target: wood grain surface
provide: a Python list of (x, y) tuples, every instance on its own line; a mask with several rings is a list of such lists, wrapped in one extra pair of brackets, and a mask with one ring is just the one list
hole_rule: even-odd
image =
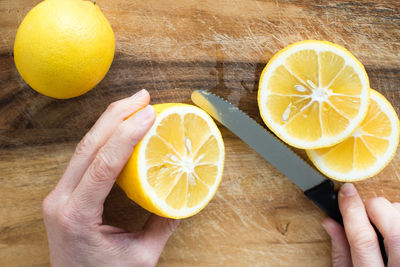
[[(162, 0), (97, 0), (98, 4), (114, 29), (116, 40), (115, 59), (107, 76), (95, 89), (80, 97), (68, 100), (55, 100), (36, 93), (20, 77), (14, 65), (12, 52), (15, 35), (19, 24), (28, 11), (40, 1), (36, 0), (0, 0), (0, 266), (49, 266), (47, 241), (40, 208), (41, 201), (57, 182), (67, 164), (76, 144), (96, 120), (109, 103), (132, 94), (143, 87), (151, 91), (152, 103), (175, 102), (190, 103), (190, 93), (196, 89), (208, 89), (229, 100), (261, 123), (256, 101), (259, 74), (274, 53), (290, 43), (306, 39), (322, 39), (335, 42), (347, 48), (366, 66), (371, 86), (385, 95), (400, 114), (400, 2), (396, 0), (345, 1), (301, 0)], [(223, 180), (215, 197), (201, 213), (183, 221), (176, 232), (168, 242), (159, 262), (159, 266), (327, 266), (331, 264), (329, 239), (320, 224), (325, 215), (304, 196), (300, 190), (278, 171), (225, 128), (220, 126), (226, 146), (226, 165)], [(116, 185), (105, 203), (104, 222), (134, 231), (140, 229), (149, 214), (127, 198)], [(398, 151), (391, 164), (375, 177), (356, 184), (363, 197), (384, 196), (393, 201), (400, 201), (400, 154)]]

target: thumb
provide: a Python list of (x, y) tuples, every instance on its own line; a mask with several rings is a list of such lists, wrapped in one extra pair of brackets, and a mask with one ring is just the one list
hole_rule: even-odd
[(171, 219), (162, 217), (152, 214), (147, 221), (144, 226), (143, 231), (143, 237), (142, 241), (146, 244), (145, 246), (154, 254), (153, 256), (158, 258), (163, 250), (165, 245), (167, 241), (171, 235), (175, 230), (179, 224), (180, 220)]
[(345, 234), (344, 228), (334, 220), (328, 217), (323, 221), (322, 225), (327, 232), (331, 239), (332, 247), (332, 267), (353, 267), (351, 258), (350, 247)]

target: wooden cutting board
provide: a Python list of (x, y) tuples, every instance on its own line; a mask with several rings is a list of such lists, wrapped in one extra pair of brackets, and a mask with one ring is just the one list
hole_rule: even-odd
[[(13, 62), (12, 49), (17, 27), (27, 13), (39, 0), (1, 0), (0, 5), (0, 250), (1, 266), (49, 266), (48, 246), (40, 209), (41, 201), (54, 186), (63, 172), (76, 144), (96, 120), (109, 103), (132, 94), (143, 87), (150, 91), (153, 103), (176, 102), (190, 103), (190, 93), (196, 89), (208, 89), (229, 100), (261, 123), (256, 101), (259, 74), (271, 56), (286, 45), (305, 39), (322, 39), (332, 41), (348, 48), (366, 67), (372, 87), (384, 94), (394, 106), (398, 115), (400, 110), (400, 2), (396, 0), (367, 1), (239, 0), (130, 0), (97, 1), (114, 30), (117, 41), (115, 59), (105, 79), (92, 91), (78, 98), (67, 100), (55, 100), (35, 93), (19, 76)], [(330, 241), (321, 224), (324, 214), (304, 196), (300, 190), (278, 171), (225, 128), (220, 126), (226, 146), (226, 165), (223, 180), (216, 196), (201, 213), (183, 221), (168, 243), (160, 259), (159, 266), (330, 266)], [(119, 187), (114, 187), (105, 204), (104, 222), (134, 231), (141, 228), (149, 213), (127, 199)], [(384, 196), (393, 201), (400, 201), (400, 154), (398, 151), (391, 164), (375, 177), (356, 184), (363, 197)]]

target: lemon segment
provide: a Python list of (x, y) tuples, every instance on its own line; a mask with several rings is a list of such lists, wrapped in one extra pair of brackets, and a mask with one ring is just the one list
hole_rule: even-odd
[(195, 214), (205, 207), (215, 193), (222, 177), (224, 161), (224, 144), (219, 130), (209, 115), (195, 106), (182, 104), (162, 104), (154, 106), (157, 116), (155, 123), (147, 134), (135, 148), (130, 159), (119, 176), (117, 182), (127, 195), (131, 199), (146, 209), (161, 216), (173, 218), (184, 218)]
[(271, 59), (261, 74), (258, 95), (258, 103), (261, 116), (268, 127), (280, 138), (285, 142), (295, 147), (307, 149), (328, 147), (343, 141), (355, 130), (365, 117), (368, 108), (369, 90), (369, 82), (368, 77), (363, 66), (352, 54), (342, 47), (326, 41), (302, 41), (289, 46), (281, 50)]
[(354, 181), (366, 179), (376, 174), (389, 164), (397, 149), (399, 141), (399, 120), (396, 113), (390, 103), (381, 94), (374, 90), (370, 89), (370, 103), (367, 115), (362, 123), (351, 136), (342, 142), (334, 146), (326, 148), (311, 150), (307, 150), (307, 154), (316, 167), (324, 174), (333, 179), (343, 181)]

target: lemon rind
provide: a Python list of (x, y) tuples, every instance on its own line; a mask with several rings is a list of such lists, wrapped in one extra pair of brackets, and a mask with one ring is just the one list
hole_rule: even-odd
[(311, 150), (306, 150), (307, 155), (317, 169), (328, 177), (337, 181), (346, 182), (352, 182), (361, 181), (372, 177), (376, 175), (380, 172), (389, 164), (396, 154), (397, 148), (399, 143), (400, 129), (400, 123), (397, 115), (394, 109), (388, 100), (382, 95), (378, 92), (370, 88), (370, 95), (373, 100), (377, 102), (381, 110), (386, 114), (390, 121), (393, 128), (391, 134), (388, 138), (389, 142), (389, 147), (386, 153), (378, 158), (378, 160), (372, 167), (367, 169), (363, 171), (352, 171), (348, 173), (342, 173), (334, 171), (324, 164), (322, 159), (315, 151)]
[[(359, 60), (346, 49), (336, 44), (326, 41), (310, 40), (306, 40), (289, 45), (274, 55), (263, 70), (260, 77), (258, 94), (257, 98), (261, 116), (264, 122), (272, 132), (289, 145), (302, 149), (314, 149), (332, 146), (341, 142), (353, 133), (362, 122), (367, 114), (369, 97), (369, 80), (364, 67)], [(272, 75), (277, 67), (283, 64), (287, 57), (294, 52), (299, 51), (305, 49), (310, 49), (318, 51), (316, 52), (325, 51), (336, 52), (344, 58), (346, 64), (351, 66), (359, 75), (363, 90), (360, 96), (361, 103), (359, 112), (355, 118), (353, 118), (347, 129), (337, 136), (328, 138), (321, 138), (316, 141), (308, 142), (293, 137), (286, 133), (284, 127), (276, 123), (270, 119), (269, 113), (267, 108), (265, 108), (266, 99), (268, 95), (268, 90), (264, 90), (263, 88), (267, 87), (268, 78)], [(350, 57), (351, 60), (345, 60)]]
[(175, 218), (184, 218), (192, 216), (202, 210), (209, 202), (213, 198), (222, 179), (224, 165), (225, 151), (222, 136), (217, 126), (209, 115), (204, 111), (192, 105), (180, 104), (159, 104), (161, 105), (165, 105), (165, 109), (158, 115), (153, 126), (142, 140), (138, 156), (138, 162), (146, 162), (145, 156), (145, 152), (148, 142), (152, 136), (157, 135), (156, 129), (160, 122), (166, 117), (172, 114), (179, 114), (183, 116), (190, 113), (197, 115), (204, 119), (207, 123), (211, 132), (211, 134), (215, 136), (219, 147), (220, 153), (218, 161), (218, 170), (215, 183), (211, 186), (209, 186), (209, 193), (202, 202), (195, 206), (190, 208), (175, 209), (169, 206), (164, 200), (159, 198), (154, 190), (147, 181), (147, 168), (144, 164), (139, 165), (138, 172), (142, 190), (148, 194), (148, 200), (153, 208), (152, 212), (164, 217)]

